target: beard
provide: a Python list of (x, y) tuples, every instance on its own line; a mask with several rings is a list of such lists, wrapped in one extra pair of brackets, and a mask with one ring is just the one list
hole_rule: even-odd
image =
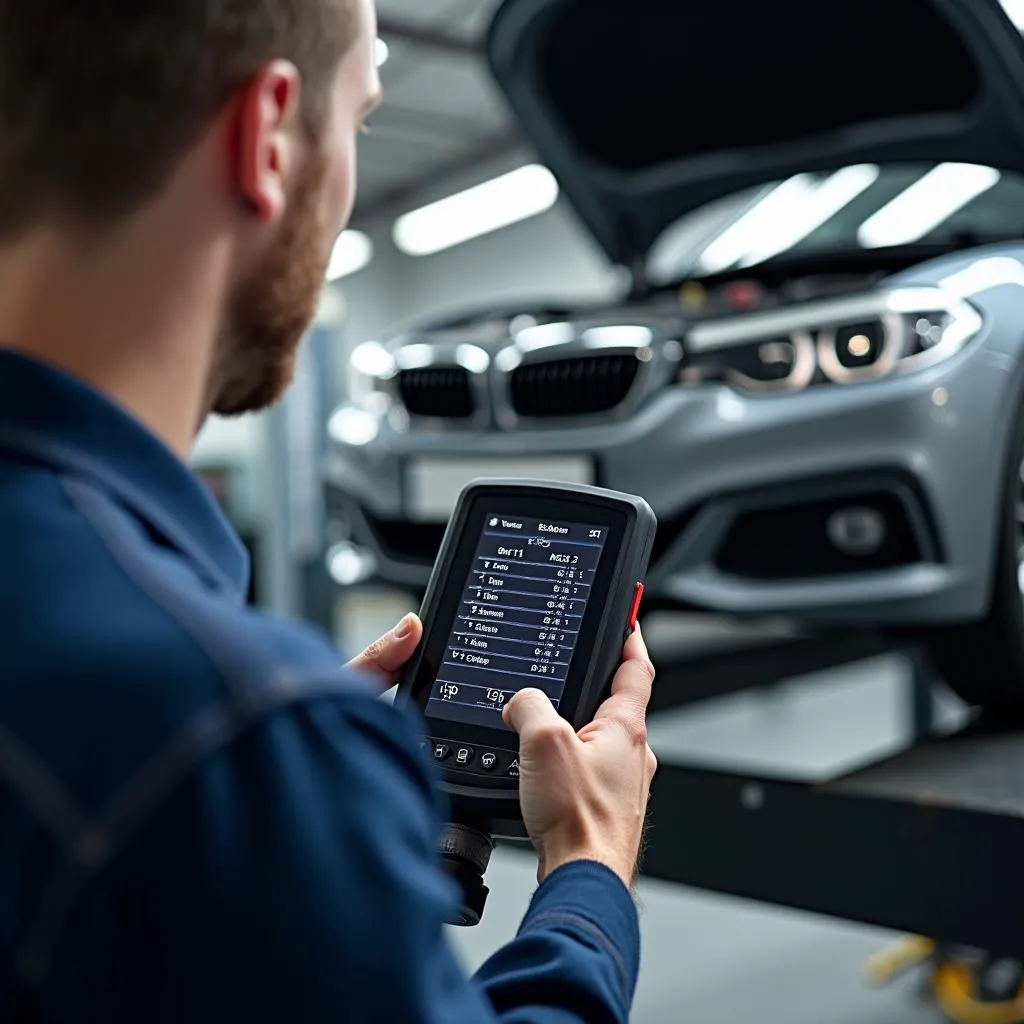
[(311, 157), (297, 183), (278, 235), (258, 267), (238, 285), (230, 297), (214, 368), (211, 411), (225, 417), (267, 409), (280, 399), (292, 381), (299, 346), (316, 313), (330, 255), (329, 236), (320, 213), (326, 164), (321, 158)]

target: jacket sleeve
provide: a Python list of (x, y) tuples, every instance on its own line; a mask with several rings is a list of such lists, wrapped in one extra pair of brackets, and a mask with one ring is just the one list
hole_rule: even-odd
[(631, 895), (615, 874), (601, 864), (579, 862), (563, 866), (551, 874), (537, 890), (515, 940), (498, 951), (479, 970), (474, 978), (504, 1022), (556, 1021), (627, 1022), (636, 985), (639, 966), (640, 942), (637, 914)]
[(435, 792), (432, 767), (420, 751), (413, 716), (363, 695), (324, 698), (277, 714), (206, 761), (163, 805), (84, 902), (62, 957), (71, 1005), (96, 1005), (96, 1019), (205, 1022), (240, 1021), (364, 1022), (368, 1024), (563, 1024), (626, 1021), (636, 979), (639, 947), (635, 909), (622, 882), (596, 864), (574, 864), (559, 870), (538, 889), (517, 937), (469, 980), (456, 960), (443, 929), (456, 894), (439, 869), (435, 849), (444, 808)]

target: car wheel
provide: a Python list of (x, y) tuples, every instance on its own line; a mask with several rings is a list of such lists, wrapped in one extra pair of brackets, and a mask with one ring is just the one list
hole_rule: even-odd
[(988, 614), (981, 621), (936, 631), (932, 636), (930, 647), (936, 669), (952, 690), (968, 703), (985, 707), (1024, 709), (1024, 531), (1024, 408), (1024, 404), (1018, 412), (1011, 440), (1001, 520), (993, 595)]

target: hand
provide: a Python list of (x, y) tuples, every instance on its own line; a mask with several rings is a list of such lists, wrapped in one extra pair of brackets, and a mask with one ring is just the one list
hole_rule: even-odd
[(548, 697), (539, 690), (524, 690), (515, 695), (503, 712), (505, 722), (520, 738), (520, 800), (527, 830), (539, 856), (538, 882), (568, 861), (591, 860), (606, 864), (629, 887), (634, 879), (645, 822), (650, 785), (658, 764), (647, 743), (646, 713), (655, 673), (639, 628), (625, 643), (624, 660), (614, 678), (611, 697), (598, 709), (595, 719), (577, 734), (566, 720), (560, 717)]
[(371, 643), (360, 655), (349, 662), (347, 667), (368, 672), (378, 677), (387, 689), (397, 684), (401, 670), (414, 652), (422, 636), (423, 626), (418, 616), (411, 614), (403, 618), (393, 630)]

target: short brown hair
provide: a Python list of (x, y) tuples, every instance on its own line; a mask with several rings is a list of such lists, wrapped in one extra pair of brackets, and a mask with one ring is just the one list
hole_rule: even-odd
[(59, 217), (98, 226), (127, 214), (156, 194), (236, 89), (269, 60), (290, 59), (303, 75), (303, 120), (316, 132), (325, 116), (331, 81), (354, 33), (353, 0), (0, 0), (0, 238), (12, 238), (43, 217)]

